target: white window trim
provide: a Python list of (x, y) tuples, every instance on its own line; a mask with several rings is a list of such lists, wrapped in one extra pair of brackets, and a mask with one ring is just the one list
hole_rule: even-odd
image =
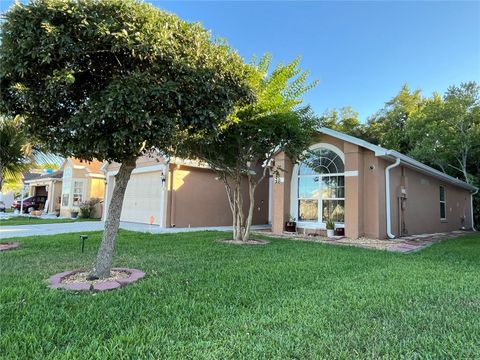
[[(440, 206), (442, 203), (444, 204), (445, 212), (445, 217), (442, 217), (441, 212), (440, 210), (440, 220), (442, 221), (446, 221), (447, 219), (447, 211), (446, 190), (445, 186), (441, 185), (439, 185), (439, 202)], [(440, 197), (440, 188), (443, 188), (444, 198), (444, 200), (442, 201)]]
[[(324, 199), (319, 199), (319, 221), (298, 221), (298, 200), (301, 199), (297, 197), (298, 191), (299, 165), (297, 162), (293, 168), (292, 174), (290, 198), (290, 213), (297, 221), (297, 228), (314, 229), (326, 230), (326, 223), (322, 222), (323, 210), (320, 202)], [(310, 151), (316, 150), (322, 148), (335, 152), (341, 159), (345, 167), (345, 155), (340, 149), (333, 145), (328, 143), (318, 143), (309, 147)], [(345, 172), (343, 173), (328, 174), (322, 175), (317, 174), (307, 175), (301, 175), (305, 177), (312, 176), (312, 177), (319, 176), (345, 176)], [(344, 228), (346, 224), (342, 223), (335, 223), (335, 228)], [(345, 198), (339, 198), (333, 200), (343, 200), (346, 202)]]
[(85, 201), (86, 199), (86, 185), (85, 187), (86, 180), (84, 179), (80, 179), (76, 178), (78, 179), (72, 179), (71, 190), (72, 188), (71, 195), (71, 203), (73, 208), (78, 208), (81, 206), (79, 205), (75, 205), (73, 204), (73, 200), (75, 188), (75, 182), (83, 184), (82, 185), (82, 193), (81, 191), (82, 200), (80, 203)]
[(75, 208), (79, 208), (79, 206), (75, 206), (74, 207), (73, 202), (74, 182), (81, 182), (83, 183), (82, 188), (82, 202), (86, 200), (86, 187), (85, 182), (86, 184), (86, 179), (78, 178), (71, 178), (70, 185), (69, 200), (68, 205), (63, 205), (63, 187), (62, 190), (62, 197), (61, 208), (66, 209)]
[[(63, 208), (69, 208), (70, 202), (69, 203), (70, 199), (70, 193), (65, 194), (62, 192), (60, 207)], [(68, 195), (68, 201), (67, 205), (63, 205), (63, 201), (64, 195)]]

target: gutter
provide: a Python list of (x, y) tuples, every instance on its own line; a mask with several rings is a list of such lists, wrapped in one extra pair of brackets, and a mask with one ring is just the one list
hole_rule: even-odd
[(472, 230), (474, 231), (478, 231), (475, 229), (474, 222), (474, 213), (473, 200), (473, 196), (474, 196), (478, 193), (479, 189), (477, 187), (476, 191), (471, 193), (471, 220)]
[(390, 239), (394, 239), (396, 236), (392, 233), (391, 224), (391, 210), (390, 187), (390, 170), (400, 165), (401, 161), (400, 158), (396, 157), (396, 162), (386, 167), (385, 172), (385, 179), (386, 213), (386, 219), (387, 235)]

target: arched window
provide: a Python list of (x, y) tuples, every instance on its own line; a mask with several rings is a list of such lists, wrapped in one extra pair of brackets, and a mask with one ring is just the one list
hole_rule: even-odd
[(298, 172), (298, 221), (325, 224), (329, 219), (337, 223), (343, 223), (345, 202), (344, 193), (344, 163), (342, 158), (335, 151), (322, 147), (311, 151), (305, 160), (299, 165)]

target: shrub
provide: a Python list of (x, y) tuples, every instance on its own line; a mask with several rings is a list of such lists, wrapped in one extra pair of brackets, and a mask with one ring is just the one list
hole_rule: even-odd
[(92, 198), (86, 201), (85, 201), (80, 204), (80, 217), (83, 218), (91, 218), (94, 211), (96, 205), (100, 202), (100, 198)]

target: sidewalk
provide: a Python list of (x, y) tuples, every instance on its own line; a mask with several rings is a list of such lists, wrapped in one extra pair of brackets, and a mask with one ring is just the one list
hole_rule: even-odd
[[(67, 233), (98, 231), (102, 231), (104, 227), (104, 223), (100, 221), (83, 221), (85, 222), (62, 223), (43, 224), (31, 225), (0, 226), (0, 240), (15, 237), (40, 236)], [(132, 231), (156, 234), (159, 233), (174, 233), (200, 231), (232, 231), (232, 226), (207, 227), (179, 228), (165, 228), (155, 225), (139, 224), (135, 223), (121, 222), (120, 228)], [(267, 230), (271, 227), (268, 225), (253, 225), (252, 230)]]

